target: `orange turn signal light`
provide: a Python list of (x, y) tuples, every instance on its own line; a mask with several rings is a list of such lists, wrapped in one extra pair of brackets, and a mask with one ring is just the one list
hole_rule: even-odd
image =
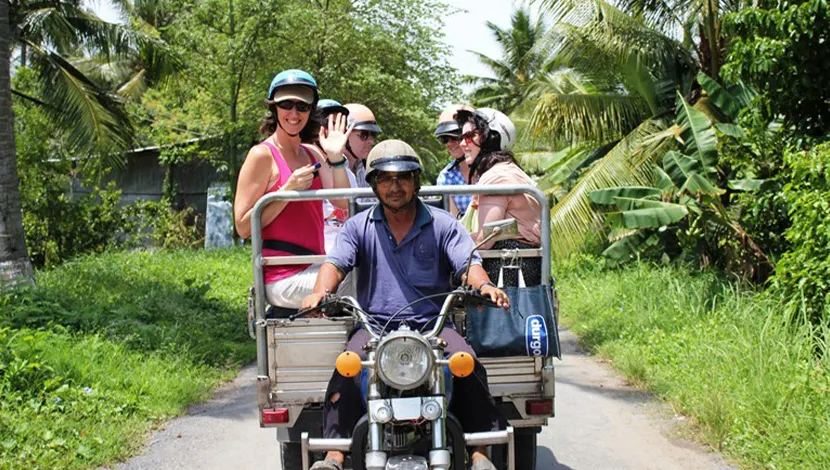
[(361, 359), (357, 353), (347, 351), (339, 355), (336, 361), (336, 369), (343, 377), (354, 377), (358, 375), (362, 369), (362, 364)]
[(475, 365), (473, 357), (469, 353), (461, 352), (457, 352), (450, 357), (449, 362), (449, 368), (453, 376), (463, 378), (472, 374)]

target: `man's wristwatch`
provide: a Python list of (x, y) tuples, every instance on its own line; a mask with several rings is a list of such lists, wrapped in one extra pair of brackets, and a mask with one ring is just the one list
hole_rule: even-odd
[(494, 287), (494, 288), (498, 288), (495, 284), (490, 281), (486, 281), (479, 286), (478, 290), (480, 290), (484, 287), (488, 285)]

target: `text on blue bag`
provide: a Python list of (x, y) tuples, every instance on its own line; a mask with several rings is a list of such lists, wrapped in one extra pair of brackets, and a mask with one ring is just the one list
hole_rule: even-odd
[(527, 356), (538, 357), (546, 357), (548, 354), (548, 329), (544, 317), (540, 315), (531, 315), (526, 318), (526, 325), (525, 332), (527, 352)]

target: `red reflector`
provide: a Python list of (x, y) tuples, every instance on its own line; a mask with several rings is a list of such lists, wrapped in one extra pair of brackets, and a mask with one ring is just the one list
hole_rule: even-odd
[(289, 410), (286, 408), (278, 408), (274, 409), (265, 409), (261, 410), (261, 414), (262, 424), (274, 424), (285, 423), (289, 422)]
[(553, 415), (553, 403), (551, 399), (546, 400), (531, 400), (526, 402), (526, 413), (529, 415)]

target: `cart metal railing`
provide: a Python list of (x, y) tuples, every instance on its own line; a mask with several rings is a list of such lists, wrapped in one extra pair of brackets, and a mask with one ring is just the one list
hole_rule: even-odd
[[(266, 393), (269, 382), (268, 371), (268, 351), (265, 327), (265, 303), (263, 267), (267, 265), (304, 264), (319, 263), (325, 260), (325, 255), (307, 256), (262, 257), (261, 213), (270, 202), (279, 201), (335, 200), (375, 197), (371, 188), (348, 188), (299, 191), (278, 191), (266, 194), (258, 200), (253, 209), (251, 217), (251, 230), (252, 258), (255, 292), (254, 300), (257, 349), (257, 369), (258, 393)], [(526, 194), (535, 198), (540, 204), (541, 245), (540, 249), (526, 249), (518, 250), (518, 257), (541, 257), (542, 284), (550, 285), (551, 260), (550, 251), (550, 208), (549, 203), (543, 192), (534, 186), (526, 185), (450, 185), (446, 186), (423, 186), (418, 195), (425, 196), (446, 195), (501, 195)], [(483, 250), (479, 253), (485, 258), (501, 257), (500, 250)], [(552, 358), (545, 358), (546, 362), (551, 362)]]

